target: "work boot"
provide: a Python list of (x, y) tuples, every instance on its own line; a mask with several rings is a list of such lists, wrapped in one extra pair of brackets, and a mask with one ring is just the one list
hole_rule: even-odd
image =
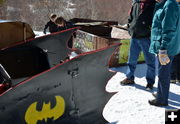
[(122, 85), (128, 85), (135, 84), (134, 80), (126, 78), (119, 83)]
[(152, 99), (154, 100), (150, 100), (148, 101), (150, 105), (152, 105), (160, 107), (164, 106), (168, 106), (168, 104), (158, 102), (156, 99)]

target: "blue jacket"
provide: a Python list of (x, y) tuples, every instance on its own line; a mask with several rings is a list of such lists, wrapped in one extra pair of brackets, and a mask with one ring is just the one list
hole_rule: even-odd
[(167, 50), (168, 55), (171, 56), (178, 55), (176, 54), (180, 53), (180, 34), (178, 38), (178, 32), (180, 33), (180, 24), (177, 23), (180, 23), (179, 18), (179, 14), (180, 14), (177, 2), (174, 0), (164, 0), (164, 1), (160, 3), (156, 3), (155, 7), (153, 20), (152, 24), (151, 37), (151, 43), (149, 51), (152, 53), (157, 54), (158, 54), (159, 49), (163, 50)]

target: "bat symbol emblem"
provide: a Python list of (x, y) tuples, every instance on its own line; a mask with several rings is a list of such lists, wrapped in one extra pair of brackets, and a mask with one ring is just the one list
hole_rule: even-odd
[(65, 108), (65, 103), (64, 99), (60, 96), (55, 96), (56, 101), (56, 105), (52, 108), (51, 107), (51, 102), (47, 103), (48, 104), (43, 103), (42, 110), (40, 111), (36, 110), (37, 102), (32, 103), (28, 108), (25, 114), (25, 120), (27, 124), (35, 124), (39, 121), (45, 120), (46, 123), (48, 118), (53, 118), (53, 121), (57, 120), (59, 118), (64, 114)]

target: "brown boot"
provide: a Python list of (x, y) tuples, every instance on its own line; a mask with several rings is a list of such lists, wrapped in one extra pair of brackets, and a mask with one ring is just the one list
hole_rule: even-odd
[(128, 85), (135, 84), (134, 80), (133, 80), (126, 78), (119, 83), (122, 85)]

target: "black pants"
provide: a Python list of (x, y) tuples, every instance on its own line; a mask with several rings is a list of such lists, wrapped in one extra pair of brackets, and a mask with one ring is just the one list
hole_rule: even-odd
[(172, 62), (171, 75), (171, 80), (180, 80), (180, 54), (179, 54), (175, 56), (174, 57), (174, 58)]

